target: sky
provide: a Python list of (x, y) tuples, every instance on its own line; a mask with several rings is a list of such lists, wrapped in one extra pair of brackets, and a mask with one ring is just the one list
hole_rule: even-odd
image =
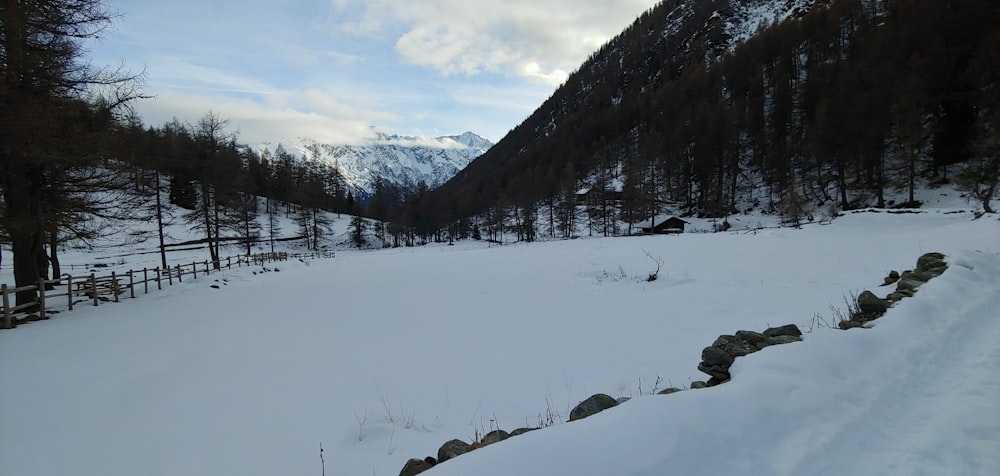
[(496, 1), (440, 0), (309, 0), (290, 2), (251, 0), (177, 0), (169, 2), (149, 2), (145, 0), (109, 0), (110, 7), (122, 16), (99, 39), (87, 44), (88, 56), (95, 66), (124, 66), (134, 72), (145, 72), (143, 93), (154, 97), (134, 104), (145, 125), (159, 126), (173, 118), (192, 124), (210, 110), (225, 118), (242, 143), (256, 144), (295, 140), (301, 136), (328, 143), (358, 143), (380, 131), (427, 138), (471, 131), (495, 142), (527, 117), (593, 52), (655, 4), (656, 0), (518, 0)]

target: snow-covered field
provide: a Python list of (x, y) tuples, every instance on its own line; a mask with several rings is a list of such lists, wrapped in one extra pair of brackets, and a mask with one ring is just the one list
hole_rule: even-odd
[[(557, 424), (481, 449), (440, 465), (425, 474), (504, 474), (643, 475), (682, 474), (1000, 474), (1000, 219), (932, 208), (918, 214), (854, 213), (824, 225), (750, 232), (572, 240), (498, 247), (476, 242), (374, 251), (338, 251), (336, 259), (278, 264), (279, 272), (227, 271), (122, 303), (80, 308), (0, 334), (0, 475), (234, 475), (321, 474), (320, 444), (327, 474), (397, 475), (407, 458), (434, 455), (444, 441), (543, 423), (552, 414)], [(830, 305), (843, 307), (844, 296), (867, 288), (884, 296), (883, 275), (913, 267), (919, 254), (931, 251), (945, 252), (951, 268), (889, 311), (872, 329), (834, 330), (815, 323), (834, 320)], [(807, 332), (803, 342), (771, 348), (737, 360), (730, 384), (668, 395), (650, 395), (655, 390), (708, 379), (696, 369), (702, 350), (720, 334), (794, 323)], [(596, 392), (633, 398), (619, 407), (580, 421), (562, 424), (575, 404)], [(663, 261), (658, 280), (645, 282), (657, 259)]]

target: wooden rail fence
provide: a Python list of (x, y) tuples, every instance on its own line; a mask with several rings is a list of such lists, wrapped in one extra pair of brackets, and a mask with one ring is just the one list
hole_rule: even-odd
[[(36, 284), (18, 287), (10, 287), (6, 284), (0, 284), (0, 294), (2, 298), (2, 318), (0, 328), (10, 329), (16, 326), (15, 312), (38, 312), (24, 319), (26, 321), (47, 319), (46, 312), (54, 307), (54, 303), (65, 302), (68, 310), (72, 311), (77, 304), (86, 303), (98, 306), (100, 302), (118, 302), (122, 297), (136, 298), (137, 289), (147, 295), (153, 286), (159, 291), (165, 285), (173, 285), (174, 281), (181, 283), (185, 279), (197, 279), (199, 275), (208, 275), (214, 272), (235, 267), (262, 265), (269, 263), (298, 259), (332, 258), (333, 254), (322, 253), (310, 254), (292, 254), (280, 252), (233, 256), (218, 260), (218, 270), (212, 261), (193, 262), (189, 264), (180, 264), (167, 268), (144, 268), (140, 270), (131, 270), (121, 273), (113, 271), (106, 275), (98, 276), (94, 273), (83, 276), (64, 274), (57, 279), (41, 280)], [(37, 292), (37, 298), (33, 301), (17, 305), (11, 305), (11, 296), (23, 291)]]

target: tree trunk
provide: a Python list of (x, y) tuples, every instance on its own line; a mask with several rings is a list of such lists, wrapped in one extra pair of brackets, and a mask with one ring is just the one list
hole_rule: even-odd
[(842, 210), (849, 210), (850, 208), (847, 193), (846, 176), (845, 178), (846, 170), (844, 160), (838, 157), (836, 160), (838, 173), (837, 182), (839, 191)]
[(161, 260), (161, 265), (162, 269), (167, 269), (166, 253), (164, 239), (164, 231), (162, 213), (163, 208), (161, 202), (161, 185), (160, 183), (159, 170), (154, 171), (154, 177), (156, 189), (156, 214), (158, 231), (159, 245), (159, 252)]
[(991, 161), (987, 167), (988, 167), (991, 172), (985, 172), (984, 183), (980, 193), (977, 194), (981, 201), (985, 212), (988, 213), (994, 213), (994, 210), (991, 206), (991, 200), (992, 200), (1000, 182), (998, 178), (997, 170), (1000, 170), (1000, 159), (996, 159)]
[(201, 197), (200, 210), (201, 208), (201, 217), (205, 230), (205, 237), (211, 259), (215, 260), (215, 251), (214, 251), (212, 235), (213, 229), (211, 221), (210, 192), (208, 186), (203, 182), (200, 187)]
[[(45, 256), (42, 240), (41, 201), (40, 193), (42, 172), (36, 167), (27, 166), (27, 159), (6, 154), (3, 157), (4, 169), (0, 183), (4, 192), (5, 212), (4, 220), (10, 238), (13, 270), (16, 287), (28, 286), (37, 283), (41, 275), (39, 255)], [(35, 300), (35, 291), (21, 291), (16, 294), (16, 305), (26, 304)], [(47, 272), (47, 262), (45, 268)]]
[[(49, 254), (48, 259), (51, 267), (52, 273), (51, 275), (53, 279), (58, 279), (61, 275), (61, 269), (58, 257), (58, 227), (54, 220), (50, 225), (49, 236)], [(49, 286), (45, 289), (51, 289)]]
[(221, 269), (220, 254), (221, 235), (220, 230), (220, 206), (217, 197), (215, 197), (213, 192), (213, 203), (214, 225), (215, 229), (214, 234), (214, 245), (212, 249), (212, 253), (213, 268), (217, 270)]
[(549, 232), (550, 238), (555, 238), (555, 221), (554, 217), (555, 211), (554, 213), (555, 202), (554, 198), (550, 197), (548, 202), (549, 222)]
[(318, 213), (318, 209), (313, 207), (312, 212), (312, 216), (313, 238), (313, 249), (318, 251), (318, 238), (319, 234)]
[(249, 257), (252, 251), (252, 246), (251, 233), (250, 226), (251, 214), (250, 210), (246, 210), (244, 218), (244, 230), (246, 238), (246, 253)]
[[(739, 165), (738, 162), (733, 168), (730, 173), (729, 200), (725, 207), (727, 207), (724, 213), (727, 216), (734, 210), (736, 209), (736, 205), (738, 189)], [(739, 160), (738, 150), (734, 154), (735, 160)]]
[(913, 206), (915, 199), (915, 188), (916, 166), (916, 151), (909, 149), (908, 150), (908, 206)]
[[(15, 285), (17, 287), (27, 286), (38, 282), (39, 278), (37, 259), (38, 250), (41, 246), (40, 234), (35, 233), (19, 231), (11, 231), (11, 240)], [(36, 300), (35, 290), (17, 291), (15, 305), (23, 305)]]
[(885, 208), (884, 187), (885, 189), (885, 163), (884, 154), (880, 154), (878, 164), (878, 168), (876, 171), (876, 178), (877, 208)]

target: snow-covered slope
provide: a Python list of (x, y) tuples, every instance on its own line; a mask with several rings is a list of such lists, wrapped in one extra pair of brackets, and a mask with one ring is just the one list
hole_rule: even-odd
[(746, 40), (765, 27), (779, 23), (789, 18), (801, 16), (810, 10), (814, 4), (827, 4), (829, 0), (735, 0), (730, 3), (732, 11), (725, 25), (725, 30), (730, 40), (730, 48), (741, 42)]
[(432, 188), (448, 180), (492, 146), (491, 142), (472, 132), (466, 132), (460, 135), (431, 138), (380, 134), (362, 145), (321, 144), (310, 140), (303, 140), (300, 148), (308, 159), (324, 161), (338, 166), (351, 188), (360, 192), (362, 196), (370, 196), (374, 191), (375, 183), (380, 180), (413, 188), (422, 181)]
[(865, 474), (892, 475), (973, 475), (1000, 474), (1000, 347), (1000, 317), (996, 312), (1000, 302), (995, 280), (1000, 278), (1000, 256), (994, 253), (964, 252), (950, 255), (951, 267), (944, 276), (923, 287), (914, 299), (901, 302), (871, 328), (845, 332), (821, 329), (805, 336), (804, 342), (768, 350), (737, 360), (733, 381), (706, 392), (700, 390), (636, 399), (588, 419), (513, 438), (509, 442), (448, 461), (427, 474), (436, 476), (465, 475), (497, 476), (515, 474), (580, 475), (751, 474), (785, 476)]
[[(705, 12), (706, 4), (699, 2), (681, 2), (671, 10), (660, 34), (663, 38), (678, 37), (678, 43), (686, 48), (699, 42), (707, 42), (706, 51), (716, 54), (706, 59), (712, 60), (731, 50), (738, 44), (748, 39), (764, 28), (784, 21), (788, 19), (802, 16), (817, 4), (824, 5), (828, 4), (830, 0), (733, 0), (724, 3), (720, 2), (717, 9)], [(694, 28), (688, 23), (692, 21), (699, 22), (699, 18), (705, 18), (704, 24)], [(709, 34), (718, 27), (721, 34)]]

